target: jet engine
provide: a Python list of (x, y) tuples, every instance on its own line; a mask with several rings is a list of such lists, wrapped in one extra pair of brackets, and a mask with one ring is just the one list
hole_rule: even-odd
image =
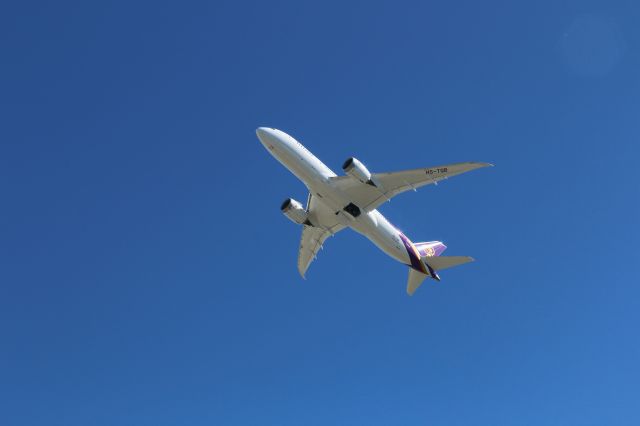
[(353, 157), (350, 157), (344, 162), (342, 167), (345, 172), (349, 175), (355, 178), (361, 182), (369, 185), (376, 186), (372, 179), (372, 175), (364, 165), (357, 159)]
[(308, 213), (303, 207), (301, 203), (291, 198), (287, 198), (281, 205), (281, 210), (285, 216), (295, 223), (300, 224), (311, 225), (311, 224), (308, 218)]

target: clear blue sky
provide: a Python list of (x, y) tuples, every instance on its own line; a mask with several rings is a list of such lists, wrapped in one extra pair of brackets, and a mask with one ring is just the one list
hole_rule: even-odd
[[(0, 8), (0, 33), (0, 423), (4, 425), (352, 425), (640, 425), (640, 288), (639, 269), (640, 7), (637, 1), (492, 1), (441, 2), (74, 2), (8, 2)], [(305, 201), (305, 187), (266, 153), (253, 132), (257, 126), (273, 126), (292, 134), (337, 172), (347, 156), (355, 155), (375, 172), (468, 161), (488, 161), (497, 165), (396, 198), (381, 211), (414, 241), (443, 240), (450, 255), (473, 255), (477, 262), (443, 273), (442, 283), (424, 285), (412, 299), (405, 295), (407, 268), (389, 259), (362, 236), (346, 231), (329, 240), (303, 282), (295, 269), (300, 229), (282, 216), (278, 205), (288, 196)]]

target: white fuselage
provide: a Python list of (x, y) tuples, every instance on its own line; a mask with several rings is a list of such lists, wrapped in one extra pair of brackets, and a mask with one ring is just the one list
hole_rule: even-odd
[(331, 178), (337, 175), (302, 145), (291, 136), (279, 130), (261, 127), (257, 131), (258, 137), (267, 150), (281, 163), (306, 185), (312, 195), (317, 198), (317, 202), (325, 204), (331, 211), (336, 212), (337, 217), (345, 225), (366, 237), (389, 256), (405, 264), (410, 264), (411, 260), (406, 247), (401, 238), (401, 234), (378, 210), (364, 211), (357, 217), (353, 217), (344, 213), (344, 209), (351, 201), (345, 193), (331, 183)]

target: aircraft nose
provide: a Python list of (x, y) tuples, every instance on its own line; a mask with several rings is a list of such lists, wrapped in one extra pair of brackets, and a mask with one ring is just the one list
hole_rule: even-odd
[(256, 129), (256, 133), (259, 139), (261, 139), (261, 140), (266, 137), (268, 128), (264, 127), (259, 127)]
[(266, 127), (260, 127), (256, 129), (257, 138), (258, 137), (260, 141), (264, 144), (268, 143), (272, 138), (273, 129)]
[(276, 129), (265, 127), (260, 127), (256, 129), (256, 133), (260, 141), (264, 147), (272, 151), (278, 147), (282, 146), (283, 142), (281, 137)]

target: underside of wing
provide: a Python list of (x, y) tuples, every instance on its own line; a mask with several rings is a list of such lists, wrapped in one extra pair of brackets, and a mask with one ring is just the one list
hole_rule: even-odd
[(365, 184), (350, 176), (341, 176), (332, 178), (332, 183), (348, 195), (353, 203), (366, 211), (373, 210), (386, 201), (398, 194), (446, 179), (450, 177), (483, 167), (492, 166), (488, 163), (472, 162), (466, 162), (441, 166), (386, 173), (372, 173), (372, 181), (376, 182), (376, 186)]
[(303, 225), (303, 230), (300, 242), (298, 257), (298, 270), (303, 279), (310, 265), (316, 257), (324, 242), (327, 238), (345, 227), (337, 219), (334, 213), (316, 197), (309, 195), (307, 206), (310, 221), (314, 226)]

